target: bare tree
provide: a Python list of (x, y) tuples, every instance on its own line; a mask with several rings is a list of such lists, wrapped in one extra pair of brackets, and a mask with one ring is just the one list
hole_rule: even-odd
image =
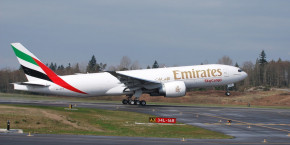
[(138, 61), (134, 61), (130, 68), (132, 70), (136, 70), (141, 69), (140, 65), (139, 65)]
[(159, 68), (165, 68), (167, 66), (165, 64), (161, 64), (160, 63)]
[(107, 70), (110, 71), (117, 71), (118, 69), (114, 66), (109, 66)]
[(119, 69), (120, 70), (129, 70), (130, 65), (131, 63), (131, 59), (127, 56), (123, 56), (120, 62)]
[(243, 63), (243, 69), (246, 71), (252, 71), (253, 70), (255, 66), (254, 65), (251, 61), (247, 61)]
[(253, 85), (253, 83), (255, 79), (253, 75), (254, 73), (255, 66), (251, 61), (247, 61), (243, 63), (243, 67), (242, 67), (244, 71), (248, 73), (249, 76), (244, 80), (244, 85), (245, 87), (249, 87), (249, 86)]
[(233, 65), (233, 63), (232, 59), (228, 56), (223, 56), (222, 58), (218, 60), (218, 64), (232, 65)]

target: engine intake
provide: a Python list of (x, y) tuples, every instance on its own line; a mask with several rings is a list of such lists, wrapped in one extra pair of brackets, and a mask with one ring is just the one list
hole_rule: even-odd
[(169, 82), (162, 84), (162, 86), (163, 87), (159, 88), (159, 94), (160, 94), (166, 97), (180, 97), (185, 96), (186, 92), (186, 87), (184, 82), (182, 81), (175, 81), (173, 82)]

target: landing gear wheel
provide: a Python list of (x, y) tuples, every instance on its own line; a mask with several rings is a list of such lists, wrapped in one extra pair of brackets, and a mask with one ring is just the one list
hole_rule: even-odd
[(226, 96), (230, 96), (232, 94), (230, 92), (226, 92), (225, 94)]
[(128, 104), (128, 100), (127, 99), (123, 99), (122, 102), (124, 104)]
[(134, 100), (129, 100), (128, 104), (130, 105), (134, 105)]
[(138, 100), (134, 100), (134, 104), (136, 105), (140, 105), (140, 101)]
[(146, 102), (147, 101), (144, 100), (140, 101), (140, 105), (143, 106), (147, 105), (146, 104)]
[[(132, 98), (132, 95), (127, 95), (127, 99), (123, 99), (123, 101), (122, 101), (123, 104), (131, 104), (132, 101), (131, 97)], [(134, 101), (133, 101), (134, 102)], [(134, 104), (134, 103), (133, 104)]]

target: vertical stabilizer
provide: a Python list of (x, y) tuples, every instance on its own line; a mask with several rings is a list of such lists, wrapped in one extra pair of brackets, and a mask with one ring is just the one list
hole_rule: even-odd
[(33, 54), (28, 50), (20, 43), (11, 43), (11, 45), (23, 70), (28, 80), (28, 81), (32, 81), (45, 80), (50, 81), (50, 79), (49, 78), (37, 63), (35, 60), (38, 60), (40, 63), (40, 60)]
[(71, 91), (83, 94), (88, 94), (84, 92), (83, 92), (72, 86), (65, 81), (56, 74), (49, 68), (45, 65), (34, 55), (21, 44), (19, 43), (11, 43), (11, 45), (18, 59), (19, 63), (20, 63), (29, 82), (37, 81), (42, 80), (53, 82), (53, 83)]

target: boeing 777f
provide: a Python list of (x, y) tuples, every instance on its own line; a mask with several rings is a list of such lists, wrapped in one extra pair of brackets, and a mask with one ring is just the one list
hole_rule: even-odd
[[(50, 69), (20, 43), (12, 43), (11, 45), (24, 72), (28, 80), (27, 82), (14, 83), (14, 90), (20, 90), (40, 93), (70, 96), (93, 96), (116, 95), (127, 95), (129, 99), (125, 99), (121, 102), (124, 104), (146, 105), (146, 101), (143, 100), (139, 101), (139, 97), (144, 93), (148, 94), (151, 96), (178, 97), (185, 96), (186, 90), (192, 88), (216, 86), (227, 85), (228, 87), (232, 87), (234, 83), (242, 80), (246, 78), (247, 74), (239, 68), (231, 66), (216, 64), (173, 67), (153, 69), (132, 70), (126, 71), (109, 71), (98, 73), (93, 73), (59, 76)], [(230, 95), (228, 88), (226, 94), (226, 95)]]

